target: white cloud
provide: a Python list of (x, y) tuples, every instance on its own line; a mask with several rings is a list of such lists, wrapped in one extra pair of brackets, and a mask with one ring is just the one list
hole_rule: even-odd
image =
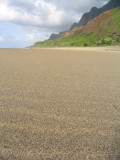
[[(70, 27), (74, 22), (78, 22), (83, 13), (87, 12), (88, 11), (94, 6), (100, 7), (101, 6), (105, 3), (109, 1), (109, 0), (77, 0), (0, 0), (0, 33), (1, 31), (0, 38), (0, 47), (23, 47), (28, 46), (32, 44), (37, 41), (41, 41), (47, 39), (53, 32), (55, 33), (59, 33), (57, 32), (68, 30)], [(1, 36), (4, 35), (4, 38)]]
[(4, 41), (3, 37), (0, 35), (0, 42)]
[(96, 0), (83, 0), (85, 1), (81, 0), (74, 0), (76, 1), (72, 0), (61, 0), (59, 1), (55, 0), (56, 4), (58, 7), (63, 9), (67, 11), (71, 11), (81, 13), (79, 12), (83, 13), (88, 11), (92, 8), (91, 7), (97, 6), (99, 7), (103, 5), (110, 0), (98, 0), (100, 1)]
[(61, 10), (57, 10), (56, 5), (50, 2), (45, 2), (42, 0), (36, 0), (33, 4), (33, 10), (30, 11), (32, 12), (29, 12), (23, 8), (16, 6), (11, 6), (9, 2), (8, 4), (9, 0), (6, 4), (6, 0), (5, 3), (1, 2), (0, 3), (0, 20), (3, 21), (7, 21), (28, 26), (45, 27), (49, 28), (50, 27), (56, 27), (61, 26), (66, 24), (63, 23), (67, 22), (67, 24), (69, 24), (71, 23), (71, 19), (68, 20), (68, 16), (66, 20), (66, 18), (67, 14), (63, 11)]
[(33, 34), (26, 34), (26, 39), (29, 41), (33, 41), (35, 39), (35, 35)]
[(33, 43), (37, 41), (38, 41), (42, 40), (40, 41), (47, 39), (50, 35), (50, 33), (48, 37), (48, 34), (39, 33), (39, 31), (35, 30), (37, 31), (33, 31), (32, 33), (29, 33), (25, 35), (25, 40), (24, 38), (25, 42), (29, 42)]
[(64, 29), (68, 28), (73, 22), (78, 21), (80, 15), (86, 11), (87, 11), (93, 6), (99, 6), (104, 2), (108, 0), (95, 1), (97, 0), (85, 0), (83, 4), (83, 0), (75, 0), (77, 1), (71, 0), (59, 0), (61, 1), (55, 0), (9, 0), (1, 0), (0, 3), (0, 21), (5, 21), (28, 26), (40, 27), (53, 28)]

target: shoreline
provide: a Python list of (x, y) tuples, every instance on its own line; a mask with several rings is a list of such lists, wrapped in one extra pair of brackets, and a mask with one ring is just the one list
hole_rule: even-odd
[(105, 51), (109, 52), (107, 51), (114, 52), (120, 52), (120, 46), (105, 46), (101, 47), (33, 47), (19, 48), (0, 48), (0, 50), (13, 50), (11, 49), (16, 50), (20, 50), (18, 49), (23, 50), (30, 50), (28, 49), (33, 50), (71, 50), (86, 51), (102, 51), (107, 52)]
[(25, 48), (28, 49), (42, 49), (53, 50), (57, 49), (55, 50), (74, 50), (89, 51), (120, 51), (120, 46), (107, 46), (103, 47), (51, 47), (49, 48), (45, 47), (41, 48), (43, 47), (39, 48), (41, 47)]

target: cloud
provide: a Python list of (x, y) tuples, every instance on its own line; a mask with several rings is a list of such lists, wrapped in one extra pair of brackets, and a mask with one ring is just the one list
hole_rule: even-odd
[(35, 35), (33, 34), (26, 34), (26, 39), (29, 41), (33, 41), (35, 39)]
[[(54, 3), (49, 2), (45, 2), (42, 0), (36, 0), (33, 4), (33, 8), (28, 2), (26, 3), (24, 2), (23, 4), (19, 2), (19, 1), (15, 3), (15, 2), (13, 3), (9, 1), (5, 1), (5, 3), (1, 2), (0, 3), (0, 20), (2, 21), (6, 21), (14, 23), (28, 26), (45, 27), (49, 28), (54, 27), (66, 26), (66, 24), (70, 24), (71, 22), (71, 20), (66, 16), (68, 16), (65, 12), (61, 10), (57, 10), (57, 8)], [(18, 4), (20, 3), (21, 5)], [(30, 9), (31, 7), (31, 11)], [(65, 23), (66, 22), (68, 23)]]
[(4, 41), (3, 37), (0, 35), (0, 42)]
[(25, 47), (33, 44), (34, 42), (43, 40), (48, 39), (52, 32), (53, 33), (57, 33), (63, 31), (68, 30), (70, 27), (74, 22), (78, 22), (81, 17), (83, 13), (87, 12), (94, 6), (99, 7), (109, 1), (110, 0), (83, 0), (71, 0), (0, 0), (0, 33), (1, 31), (0, 38), (0, 47)]
[(39, 30), (33, 30), (31, 33), (27, 33), (25, 36), (24, 42), (25, 41), (26, 42), (33, 43), (37, 41), (39, 41), (42, 40), (40, 41), (47, 39), (50, 35), (50, 33), (49, 32), (45, 34), (42, 33), (45, 33)]
[(93, 6), (101, 6), (106, 0), (97, 1), (95, 0), (85, 0), (83, 4), (83, 0), (75, 0), (77, 1), (71, 0), (59, 0), (61, 1), (55, 0), (9, 0), (1, 0), (0, 3), (0, 21), (4, 21), (11, 22), (17, 24), (28, 26), (40, 27), (53, 28), (58, 28), (58, 30), (66, 29), (74, 22), (77, 21), (81, 14), (87, 11)]
[(69, 12), (70, 11), (76, 12), (77, 13), (81, 13), (79, 12), (83, 13), (88, 11), (92, 8), (91, 7), (95, 6), (99, 7), (103, 5), (110, 0), (99, 0), (101, 1), (95, 0), (84, 0), (84, 3), (83, 0), (74, 0), (76, 1), (72, 0), (61, 0), (58, 2), (57, 0), (55, 1), (57, 6), (60, 8), (65, 10)]

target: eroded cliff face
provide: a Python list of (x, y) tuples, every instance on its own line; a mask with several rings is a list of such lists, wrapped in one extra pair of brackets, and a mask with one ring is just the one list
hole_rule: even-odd
[[(77, 34), (81, 34), (85, 33), (88, 34), (92, 32), (95, 32), (99, 24), (104, 20), (105, 22), (106, 17), (113, 11), (111, 10), (107, 11), (106, 11), (93, 19), (88, 22), (87, 25), (78, 27), (73, 29), (70, 33), (76, 35)], [(112, 18), (111, 16), (107, 22), (106, 21), (106, 26), (108, 26), (112, 19)]]
[[(90, 10), (90, 12), (84, 14), (78, 23), (75, 23), (73, 24), (68, 32), (64, 31), (65, 32), (61, 32), (58, 34), (52, 34), (49, 39), (50, 40), (54, 40), (62, 36), (66, 36), (69, 35), (72, 30), (76, 30), (76, 28), (80, 27), (82, 28), (78, 30), (80, 31), (75, 32), (78, 33), (83, 30), (86, 30), (85, 27), (82, 26), (86, 26), (88, 23), (88, 22), (97, 17), (106, 11), (113, 9), (119, 6), (120, 6), (120, 0), (110, 0), (107, 4), (100, 8), (94, 7)], [(93, 31), (95, 27), (94, 26), (93, 24), (90, 28), (91, 31), (93, 26)]]
[(115, 8), (119, 6), (120, 6), (120, 0), (111, 0), (111, 1), (107, 3), (107, 4), (100, 8), (94, 7), (90, 10), (90, 12), (84, 14), (78, 23), (75, 23), (71, 26), (70, 31), (74, 29), (76, 27), (85, 26), (89, 21), (98, 16), (104, 12), (108, 10), (114, 9)]

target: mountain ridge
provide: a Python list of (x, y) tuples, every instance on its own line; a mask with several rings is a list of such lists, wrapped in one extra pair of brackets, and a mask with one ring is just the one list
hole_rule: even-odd
[(120, 0), (110, 0), (107, 4), (100, 8), (94, 7), (91, 8), (90, 12), (88, 12), (84, 14), (83, 15), (79, 21), (78, 23), (75, 23), (71, 26), (69, 31), (64, 31), (57, 34), (52, 33), (50, 37), (49, 36), (49, 40), (54, 40), (58, 38), (63, 34), (67, 32), (72, 31), (74, 28), (87, 25), (88, 22), (101, 14), (106, 11), (109, 10), (116, 8), (119, 6), (120, 6)]
[(88, 22), (89, 23), (85, 26), (82, 26), (74, 28), (72, 31), (64, 32), (58, 39), (54, 40), (48, 40), (41, 42), (36, 42), (34, 45), (34, 47), (69, 47), (88, 46), (96, 46), (115, 45), (120, 45), (120, 7), (117, 7), (117, 8), (107, 11), (106, 11)]
[(90, 12), (88, 12), (84, 14), (83, 15), (81, 19), (80, 19), (78, 23), (75, 23), (71, 26), (70, 31), (73, 29), (75, 28), (73, 27), (85, 26), (89, 21), (90, 20), (98, 16), (104, 12), (108, 10), (114, 9), (115, 8), (119, 6), (120, 6), (120, 0), (110, 0), (107, 4), (100, 8), (94, 7), (91, 8)]
[[(40, 42), (36, 42), (34, 45), (34, 47), (68, 47), (87, 46), (98, 46), (103, 45), (101, 46), (108, 45), (120, 45), (120, 0), (114, 0), (115, 4), (112, 6), (113, 0), (111, 0), (109, 3), (102, 7), (107, 8), (108, 6), (113, 8), (113, 9), (109, 10), (106, 11), (88, 21), (86, 25), (82, 25), (74, 27), (72, 30), (61, 32), (57, 35), (52, 35), (53, 37), (51, 37), (55, 39), (44, 40), (46, 41)], [(91, 10), (92, 14), (94, 12), (96, 12), (96, 7), (93, 7)], [(54, 38), (54, 36), (55, 36), (57, 37)], [(114, 9), (113, 7), (113, 6), (115, 7)]]

